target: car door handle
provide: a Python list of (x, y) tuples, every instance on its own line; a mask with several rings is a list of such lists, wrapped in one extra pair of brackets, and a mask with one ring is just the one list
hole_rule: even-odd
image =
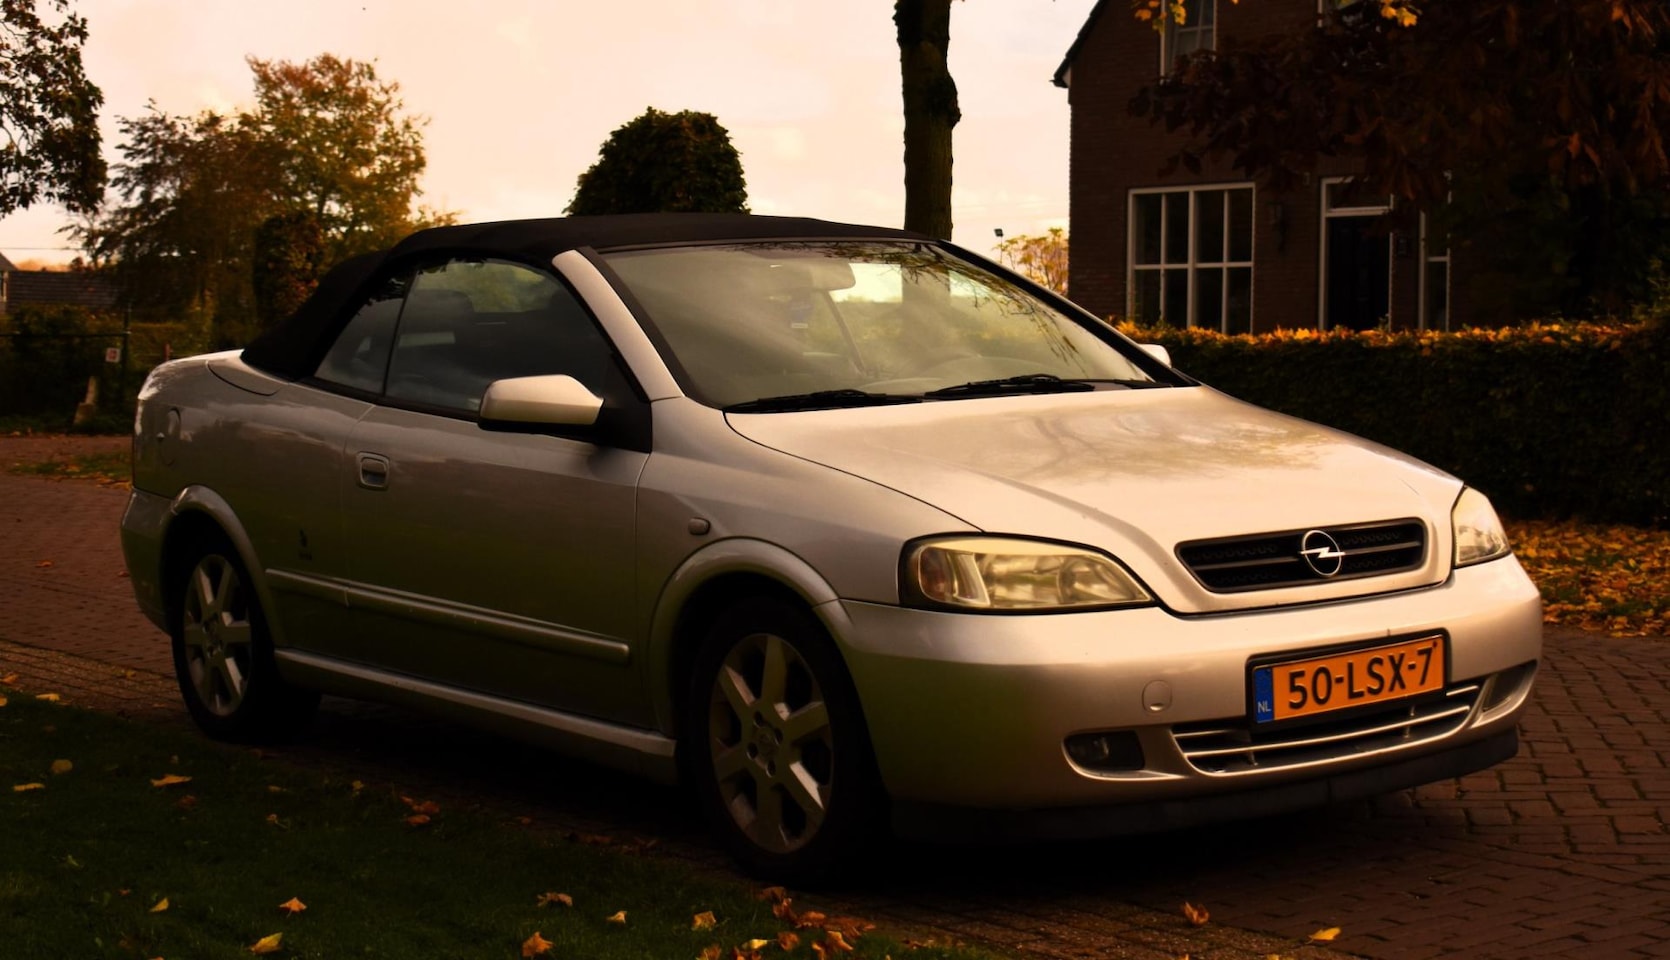
[(361, 487), (374, 490), (387, 489), (390, 470), (390, 463), (388, 459), (379, 455), (361, 452), (357, 457), (358, 465), (358, 482)]

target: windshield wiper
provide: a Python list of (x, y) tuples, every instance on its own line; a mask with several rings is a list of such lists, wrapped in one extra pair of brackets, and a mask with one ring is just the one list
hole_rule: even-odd
[(800, 394), (767, 397), (733, 404), (724, 408), (725, 412), (775, 412), (843, 408), (920, 402), (922, 397), (915, 395), (875, 393), (849, 388), (843, 388)]
[(1092, 391), (1099, 384), (1110, 384), (1130, 388), (1144, 388), (1169, 386), (1163, 382), (1141, 379), (1062, 378), (1052, 374), (1036, 373), (996, 379), (974, 381), (928, 391), (922, 395), (928, 398), (946, 398), (1011, 394), (1042, 394)]

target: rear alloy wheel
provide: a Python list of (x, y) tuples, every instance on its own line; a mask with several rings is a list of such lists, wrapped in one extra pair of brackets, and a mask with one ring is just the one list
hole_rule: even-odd
[(290, 687), (278, 674), (263, 612), (242, 565), (231, 545), (218, 538), (199, 547), (181, 586), (180, 601), (172, 632), (176, 674), (185, 702), (197, 723), (213, 737), (234, 740), (265, 739), (293, 732), (307, 721), (318, 702), (318, 695)]
[(686, 769), (701, 792), (710, 817), (733, 854), (755, 873), (804, 884), (836, 870), (876, 830), (881, 803), (868, 741), (852, 684), (830, 640), (806, 611), (779, 599), (757, 598), (740, 603), (717, 621), (699, 653), (686, 728), (690, 735)]

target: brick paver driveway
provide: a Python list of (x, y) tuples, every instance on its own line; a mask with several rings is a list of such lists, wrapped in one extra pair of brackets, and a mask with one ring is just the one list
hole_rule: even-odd
[[(1124, 841), (1008, 849), (899, 846), (853, 898), (870, 913), (1027, 953), (1064, 957), (1263, 957), (1263, 944), (1292, 957), (1323, 954), (1297, 945), (1322, 926), (1344, 929), (1332, 949), (1374, 958), (1670, 957), (1670, 657), (1670, 641), (1620, 639), (1553, 629), (1519, 757), (1483, 774), (1315, 813)], [(115, 527), (126, 497), (120, 490), (0, 474), (0, 673), (16, 669), (26, 682), (54, 684), (76, 698), (165, 722), (181, 722), (163, 637), (136, 612), (122, 569)], [(331, 705), (317, 735), (290, 752), (322, 754), (390, 778), (424, 776), (471, 786), (497, 803), (569, 822), (601, 822), (621, 830), (650, 833), (704, 857), (705, 843), (673, 793), (401, 713)], [(1152, 919), (1175, 914), (1184, 899), (1210, 908), (1213, 923), (1200, 931)], [(0, 467), (28, 453), (17, 440), (0, 439)], [(1252, 941), (1217, 941), (1206, 932), (1223, 927), (1251, 931)]]

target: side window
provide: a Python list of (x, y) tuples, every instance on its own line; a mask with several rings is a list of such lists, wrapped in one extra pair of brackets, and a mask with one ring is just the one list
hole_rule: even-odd
[(360, 308), (341, 333), (315, 372), (315, 377), (326, 382), (371, 393), (380, 393), (383, 388), (397, 321), (410, 277), (401, 276), (391, 279)]
[(598, 394), (612, 359), (608, 345), (577, 300), (554, 277), (523, 265), (493, 260), (455, 260), (417, 273), (400, 320), (388, 369), (386, 397), (468, 415), (478, 411), (485, 388), (498, 379), (567, 373)]

